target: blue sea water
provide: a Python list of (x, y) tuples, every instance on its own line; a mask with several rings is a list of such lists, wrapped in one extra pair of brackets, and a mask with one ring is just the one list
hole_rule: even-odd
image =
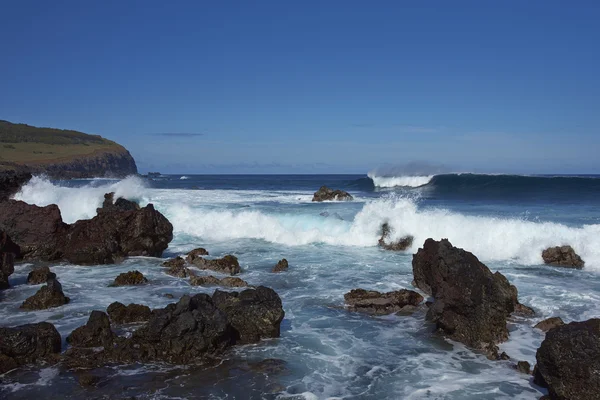
[[(107, 191), (145, 204), (152, 203), (174, 224), (174, 239), (164, 257), (179, 256), (196, 247), (206, 247), (212, 256), (237, 255), (243, 269), (240, 277), (253, 285), (267, 285), (280, 294), (286, 314), (280, 338), (234, 349), (221, 364), (209, 368), (157, 365), (109, 366), (102, 373), (101, 385), (92, 391), (79, 387), (73, 373), (54, 367), (9, 374), (1, 378), (0, 394), (5, 398), (43, 398), (49, 394), (63, 398), (114, 398), (309, 399), (537, 399), (545, 392), (512, 367), (519, 359), (535, 364), (535, 353), (544, 336), (532, 326), (542, 319), (557, 315), (567, 322), (600, 316), (600, 179), (596, 176), (530, 176), (451, 174), (434, 176), (298, 175), (164, 175), (151, 179), (132, 177), (122, 180), (79, 180), (52, 182), (37, 176), (15, 197), (37, 205), (58, 204), (66, 222), (93, 217)], [(423, 311), (407, 316), (374, 317), (348, 312), (344, 307), (343, 294), (357, 287), (382, 291), (412, 288), (412, 255), (427, 237), (448, 238), (454, 245), (472, 252), (492, 269), (500, 271), (518, 288), (520, 301), (536, 309), (536, 318), (510, 320), (510, 339), (499, 347), (513, 358), (509, 361), (489, 361), (484, 356), (435, 334)], [(19, 311), (19, 304), (38, 289), (23, 284), (32, 264), (21, 264), (11, 279), (12, 288), (2, 293), (0, 317), (7, 326), (47, 320), (55, 324), (64, 337), (86, 321), (92, 309), (105, 309), (113, 300), (162, 307), (171, 302), (164, 294), (211, 293), (215, 288), (191, 287), (186, 280), (165, 275), (161, 259), (137, 257), (118, 265), (85, 267), (62, 264), (52, 265), (72, 303), (56, 309), (36, 312)], [(548, 246), (571, 244), (587, 263), (582, 271), (542, 265), (541, 252)], [(399, 254), (377, 248), (380, 228), (385, 221), (393, 227), (395, 237), (411, 235), (415, 238), (412, 248)], [(151, 285), (132, 288), (107, 288), (118, 272), (138, 269), (151, 280)], [(322, 185), (351, 192), (354, 201), (312, 203), (312, 194)], [(289, 271), (279, 274), (269, 272), (278, 260), (284, 257), (291, 263)], [(259, 362), (275, 358), (270, 369)]]

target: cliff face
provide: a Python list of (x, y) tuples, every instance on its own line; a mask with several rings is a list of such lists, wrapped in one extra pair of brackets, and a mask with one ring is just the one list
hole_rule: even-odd
[(75, 131), (62, 130), (50, 128), (39, 128), (21, 124), (15, 124), (5, 121), (0, 121), (0, 169), (26, 170), (34, 174), (44, 173), (53, 178), (59, 179), (105, 177), (122, 177), (137, 173), (137, 167), (131, 154), (121, 145), (96, 135), (90, 135)]

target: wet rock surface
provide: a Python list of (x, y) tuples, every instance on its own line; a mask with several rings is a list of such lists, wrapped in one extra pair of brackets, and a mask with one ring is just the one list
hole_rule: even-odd
[(0, 229), (0, 290), (9, 288), (9, 276), (14, 273), (14, 265), (15, 259), (19, 257), (20, 253), (20, 248), (10, 238), (7, 233)]
[(542, 256), (544, 263), (549, 265), (566, 267), (571, 268), (583, 268), (585, 264), (581, 258), (574, 250), (571, 246), (559, 246), (546, 249), (542, 252)]
[(97, 209), (97, 213), (117, 211), (135, 211), (141, 209), (138, 203), (119, 197), (115, 202), (114, 198), (115, 192), (105, 193), (102, 207)]
[(388, 223), (383, 223), (381, 229), (381, 236), (378, 242), (378, 246), (386, 250), (395, 251), (404, 251), (408, 249), (412, 246), (414, 240), (413, 236), (405, 236), (399, 239), (395, 240), (391, 240), (390, 237), (392, 233), (392, 229)]
[(1, 374), (25, 364), (34, 363), (45, 361), (52, 363), (58, 361), (58, 356), (61, 350), (61, 336), (53, 325), (46, 322), (23, 325), (10, 328), (0, 328), (0, 374)]
[(556, 327), (548, 331), (545, 338), (536, 354), (537, 362), (534, 379), (537, 384), (548, 388), (550, 399), (566, 399), (589, 400), (597, 399), (600, 392), (600, 319), (592, 319), (582, 322), (574, 322)]
[(198, 268), (202, 270), (210, 270), (224, 274), (235, 275), (241, 272), (241, 269), (238, 260), (235, 256), (231, 255), (227, 255), (222, 258), (218, 259), (206, 259), (201, 257), (197, 257), (193, 258), (191, 263)]
[(56, 279), (56, 274), (50, 271), (50, 267), (46, 266), (35, 268), (35, 269), (28, 274), (27, 280), (27, 284), (32, 285), (36, 285), (45, 283), (50, 280)]
[(124, 273), (122, 273), (116, 277), (114, 281), (110, 286), (125, 286), (142, 285), (148, 283), (148, 281), (140, 271), (134, 270), (136, 271), (131, 271)]
[(340, 190), (335, 190), (331, 189), (326, 186), (322, 186), (317, 192), (315, 192), (312, 200), (313, 202), (332, 201), (346, 201), (353, 200), (353, 197), (347, 192)]
[(435, 299), (426, 316), (436, 324), (436, 328), (454, 340), (461, 342), (472, 348), (485, 351), (491, 359), (498, 357), (496, 344), (504, 341), (508, 338), (507, 319), (515, 309), (517, 298), (517, 289), (499, 272), (493, 273), (471, 253), (455, 247), (446, 239), (439, 241), (428, 239), (413, 257), (414, 284), (426, 293), (431, 294)]
[(283, 259), (282, 259), (276, 264), (272, 270), (272, 272), (276, 273), (280, 272), (287, 271), (289, 266), (288, 263), (288, 262), (285, 258)]
[(544, 332), (547, 332), (555, 327), (564, 325), (564, 324), (563, 320), (559, 317), (553, 317), (546, 319), (538, 323), (533, 327), (539, 329)]
[(383, 293), (375, 291), (369, 291), (362, 289), (354, 289), (344, 295), (345, 302), (351, 311), (356, 311), (379, 315), (389, 314), (401, 311), (408, 311), (405, 306), (417, 306), (425, 299), (420, 294), (414, 291), (404, 289), (397, 291)]
[(117, 324), (124, 324), (142, 322), (148, 321), (151, 315), (151, 310), (148, 306), (136, 304), (130, 304), (126, 306), (119, 302), (114, 302), (106, 309), (111, 321)]
[(162, 265), (167, 268), (168, 268), (166, 272), (169, 275), (180, 278), (185, 278), (189, 276), (193, 276), (194, 274), (189, 268), (185, 267), (186, 263), (184, 259), (178, 256), (176, 258), (165, 261)]
[(202, 248), (196, 248), (188, 253), (186, 256), (186, 259), (188, 263), (193, 263), (193, 262), (196, 258), (209, 255), (209, 253), (206, 249)]
[(207, 276), (192, 276), (190, 279), (190, 284), (193, 286), (213, 286), (236, 287), (244, 287), (248, 286), (248, 283), (240, 278), (236, 277), (227, 277), (220, 279), (211, 275)]
[(61, 306), (65, 304), (69, 303), (70, 299), (63, 294), (62, 286), (57, 279), (49, 279), (46, 285), (42, 286), (34, 295), (28, 298), (22, 303), (21, 308), (27, 310), (42, 310)]
[(16, 194), (21, 188), (24, 185), (32, 178), (32, 174), (27, 171), (23, 170), (7, 170), (3, 171), (0, 171), (0, 202), (8, 200), (12, 196)]

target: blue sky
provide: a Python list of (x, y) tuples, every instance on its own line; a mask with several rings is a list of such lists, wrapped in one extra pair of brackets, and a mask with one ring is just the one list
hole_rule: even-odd
[(20, 1), (0, 2), (0, 119), (100, 134), (121, 143), (131, 151), (142, 171), (217, 173), (363, 173), (382, 164), (401, 164), (416, 160), (447, 165), (454, 169), (493, 172), (567, 173), (600, 173), (600, 1), (359, 1), (188, 2), (120, 1)]

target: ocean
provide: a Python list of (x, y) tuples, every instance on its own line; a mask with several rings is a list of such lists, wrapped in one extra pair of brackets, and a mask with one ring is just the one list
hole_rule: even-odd
[[(521, 359), (535, 365), (535, 354), (545, 334), (532, 328), (539, 320), (558, 315), (567, 323), (600, 316), (600, 176), (538, 176), (445, 174), (432, 176), (296, 175), (164, 175), (151, 179), (132, 177), (121, 180), (86, 180), (52, 181), (36, 176), (15, 197), (38, 205), (57, 204), (66, 223), (94, 216), (107, 191), (145, 205), (150, 202), (174, 224), (174, 239), (162, 259), (135, 257), (116, 265), (98, 266), (51, 265), (72, 303), (53, 310), (23, 312), (17, 307), (38, 288), (23, 284), (33, 264), (19, 264), (10, 279), (13, 288), (4, 291), (0, 311), (2, 325), (10, 326), (43, 321), (53, 322), (64, 339), (75, 328), (85, 323), (92, 309), (104, 310), (113, 301), (144, 304), (156, 309), (172, 302), (164, 294), (212, 293), (215, 288), (191, 287), (186, 280), (166, 275), (161, 264), (166, 258), (182, 255), (196, 247), (206, 247), (212, 256), (236, 255), (244, 271), (239, 276), (250, 284), (270, 286), (281, 296), (285, 314), (280, 338), (232, 349), (220, 364), (207, 367), (152, 365), (111, 365), (99, 371), (102, 378), (97, 388), (85, 389), (78, 384), (75, 373), (56, 367), (22, 370), (3, 376), (0, 397), (8, 399), (52, 398), (237, 399), (537, 399), (545, 392), (512, 366)], [(500, 271), (518, 288), (520, 302), (534, 308), (537, 314), (533, 319), (514, 318), (509, 322), (510, 339), (499, 347), (512, 358), (508, 361), (490, 361), (484, 356), (434, 333), (422, 310), (412, 315), (375, 317), (346, 311), (342, 295), (355, 288), (389, 291), (412, 287), (412, 256), (428, 237), (449, 239), (453, 245), (472, 252), (493, 271)], [(584, 270), (545, 266), (540, 255), (544, 248), (569, 243), (586, 263)], [(414, 243), (407, 252), (389, 252), (376, 247), (383, 222), (391, 224), (395, 237), (414, 235)], [(354, 201), (311, 203), (312, 195), (322, 185), (351, 192)], [(135, 269), (141, 271), (152, 283), (141, 287), (107, 287), (119, 273)], [(289, 271), (277, 275), (269, 272), (281, 257), (290, 263)]]

